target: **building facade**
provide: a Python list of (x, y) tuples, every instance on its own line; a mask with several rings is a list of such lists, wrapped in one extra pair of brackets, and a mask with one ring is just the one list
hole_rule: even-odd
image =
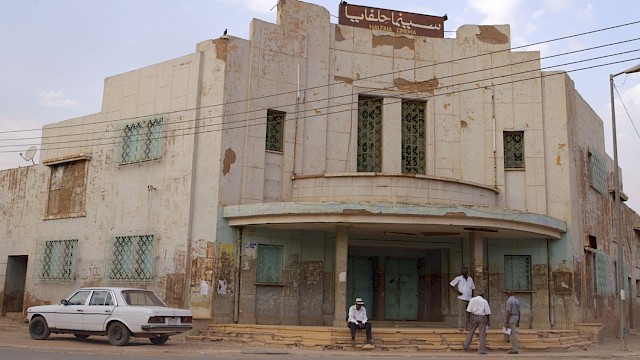
[[(119, 284), (153, 289), (171, 305), (189, 307), (197, 318), (218, 322), (343, 326), (352, 298), (362, 297), (373, 320), (456, 324), (455, 296), (447, 283), (468, 265), (478, 287), (483, 288), (499, 322), (507, 288), (513, 288), (523, 307), (522, 328), (572, 328), (581, 323), (603, 323), (605, 336), (614, 336), (619, 326), (613, 172), (613, 163), (604, 150), (604, 124), (576, 90), (565, 72), (541, 72), (539, 52), (511, 52), (509, 26), (462, 26), (453, 38), (412, 34), (410, 25), (400, 32), (390, 27), (361, 27), (331, 23), (327, 9), (295, 0), (280, 1), (277, 24), (253, 20), (249, 40), (227, 36), (202, 42), (191, 55), (106, 78), (101, 112), (44, 126), (40, 165), (1, 171), (0, 284), (3, 314), (61, 298), (79, 286)], [(628, 327), (638, 326), (637, 284), (640, 279), (640, 217), (623, 204), (624, 281), (627, 299), (623, 304)], [(359, 7), (342, 4), (341, 12), (357, 18)]]

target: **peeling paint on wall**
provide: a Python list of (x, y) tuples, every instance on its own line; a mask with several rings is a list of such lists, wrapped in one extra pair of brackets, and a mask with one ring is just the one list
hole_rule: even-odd
[(229, 41), (231, 41), (227, 38), (221, 38), (214, 41), (215, 45), (216, 58), (222, 61), (226, 61), (228, 53), (228, 49)]
[(230, 170), (231, 164), (235, 163), (236, 159), (236, 155), (234, 151), (230, 148), (229, 148), (225, 150), (225, 154), (223, 162), (223, 175), (224, 175), (228, 174)]
[(394, 84), (398, 89), (402, 91), (415, 92), (427, 92), (433, 95), (435, 90), (439, 85), (439, 81), (435, 78), (429, 80), (417, 82), (413, 82), (402, 78), (394, 78)]
[(509, 42), (509, 39), (507, 35), (499, 31), (495, 26), (482, 25), (478, 27), (481, 32), (475, 36), (479, 41), (490, 44), (505, 44)]
[(400, 49), (406, 47), (411, 50), (415, 50), (415, 39), (403, 37), (404, 36), (400, 36), (382, 35), (378, 36), (374, 35), (372, 38), (372, 47), (375, 48), (381, 46), (392, 46), (396, 49)]
[(353, 79), (351, 78), (339, 76), (334, 76), (334, 80), (337, 81), (343, 82), (351, 85), (352, 83), (353, 85)]
[[(226, 284), (232, 283), (234, 276), (234, 265), (235, 263), (233, 254), (234, 254), (234, 244), (218, 244), (218, 254), (216, 270), (216, 278), (219, 284), (222, 282)], [(235, 289), (226, 287), (224, 294), (218, 293), (221, 295), (228, 295), (233, 294), (234, 290)], [(219, 286), (217, 290), (220, 290)]]

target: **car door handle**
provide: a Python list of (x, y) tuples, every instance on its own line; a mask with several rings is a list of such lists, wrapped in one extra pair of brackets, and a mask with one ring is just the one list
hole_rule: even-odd
[(82, 309), (78, 309), (75, 311), (79, 312), (83, 312), (83, 310)]
[(109, 313), (110, 315), (111, 311), (112, 310), (105, 310), (105, 313)]

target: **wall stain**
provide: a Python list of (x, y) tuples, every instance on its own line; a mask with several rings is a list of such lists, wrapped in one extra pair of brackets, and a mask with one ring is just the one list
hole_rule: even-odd
[(223, 175), (224, 175), (228, 174), (230, 170), (231, 164), (235, 163), (236, 159), (236, 155), (234, 151), (230, 148), (229, 148), (225, 150), (225, 154), (223, 162)]
[(226, 38), (220, 38), (215, 40), (214, 39), (216, 57), (217, 59), (222, 61), (226, 61), (228, 54), (228, 49), (230, 41), (230, 39)]
[(415, 39), (413, 39), (401, 36), (381, 35), (374, 35), (372, 38), (372, 47), (374, 48), (382, 46), (393, 46), (394, 49), (402, 49), (404, 46), (411, 50), (415, 50)]
[(484, 25), (477, 26), (481, 32), (475, 36), (479, 41), (490, 44), (505, 44), (509, 42), (509, 39), (507, 35), (501, 32), (494, 26)]
[(340, 42), (345, 40), (345, 39), (341, 32), (341, 28), (340, 26), (336, 26), (335, 29), (335, 41)]

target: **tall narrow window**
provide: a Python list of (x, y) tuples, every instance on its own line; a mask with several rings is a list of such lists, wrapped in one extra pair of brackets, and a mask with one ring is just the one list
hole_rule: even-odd
[(269, 109), (267, 112), (266, 142), (266, 150), (281, 152), (283, 151), (283, 141), (284, 131), (285, 117), (286, 113), (284, 112)]
[(425, 102), (403, 101), (402, 106), (402, 172), (413, 174), (425, 174)]
[(602, 194), (606, 194), (608, 190), (607, 177), (604, 162), (597, 152), (589, 148), (588, 155), (588, 162), (587, 164), (589, 176), (589, 185), (597, 191)]
[(110, 269), (106, 277), (111, 280), (152, 280), (153, 274), (153, 251), (154, 235), (142, 235), (140, 236), (122, 236), (116, 237), (111, 250)]
[(283, 246), (258, 244), (257, 264), (256, 275), (258, 283), (282, 283), (283, 257)]
[(505, 287), (506, 289), (519, 290), (531, 290), (532, 286), (531, 279), (532, 281), (531, 272), (531, 256), (525, 255), (504, 255), (504, 265)]
[(382, 169), (382, 104), (383, 102), (381, 98), (359, 98), (358, 105), (358, 139), (357, 172), (380, 172)]
[(516, 132), (503, 132), (504, 148), (504, 167), (507, 169), (521, 169), (525, 168), (524, 157), (524, 131), (518, 131)]
[(601, 295), (608, 295), (612, 293), (611, 278), (611, 264), (609, 256), (607, 254), (597, 251), (596, 250), (595, 255), (596, 287), (596, 294)]

